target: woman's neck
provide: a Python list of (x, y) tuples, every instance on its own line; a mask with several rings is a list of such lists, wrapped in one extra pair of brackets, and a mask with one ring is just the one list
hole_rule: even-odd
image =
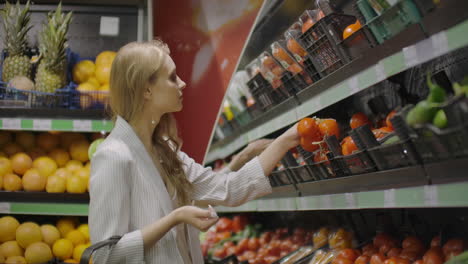
[(133, 128), (140, 139), (148, 151), (151, 153), (153, 152), (152, 146), (153, 146), (152, 138), (154, 131), (159, 123), (161, 116), (159, 115), (153, 115), (152, 117), (148, 117), (149, 115), (145, 118), (145, 115), (141, 115), (138, 119), (130, 123)]

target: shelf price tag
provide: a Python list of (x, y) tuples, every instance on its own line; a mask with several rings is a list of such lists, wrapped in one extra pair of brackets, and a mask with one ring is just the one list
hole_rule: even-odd
[(395, 189), (384, 190), (384, 207), (387, 208), (392, 208), (396, 207), (395, 193)]
[(73, 120), (73, 131), (77, 131), (86, 132), (92, 131), (92, 124), (91, 120)]
[(438, 191), (437, 186), (431, 185), (427, 185), (425, 186), (424, 187), (424, 201), (425, 205), (433, 207), (436, 206), (438, 206), (438, 200), (439, 202), (438, 195)]
[(21, 119), (15, 118), (4, 118), (2, 119), (3, 123), (3, 129), (18, 130), (22, 129), (21, 128)]
[(11, 213), (10, 212), (10, 203), (8, 203), (2, 202), (4, 203), (0, 203), (0, 213), (5, 214)]
[(34, 120), (33, 121), (33, 129), (36, 130), (43, 131), (47, 131), (51, 130), (51, 120), (49, 119), (36, 119)]

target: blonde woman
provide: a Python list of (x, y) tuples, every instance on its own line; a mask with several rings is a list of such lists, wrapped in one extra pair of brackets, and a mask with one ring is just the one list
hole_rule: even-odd
[[(298, 145), (299, 137), (294, 126), (271, 143), (267, 142), (258, 142), (242, 151), (230, 166), (231, 170), (217, 173), (198, 164), (184, 153), (179, 150), (180, 142), (177, 136), (176, 125), (171, 113), (182, 110), (183, 90), (187, 85), (176, 75), (176, 67), (170, 56), (168, 47), (160, 41), (140, 43), (130, 43), (120, 49), (113, 63), (110, 84), (110, 106), (115, 118), (115, 127), (107, 138), (99, 147), (92, 160), (90, 196), (89, 222), (92, 244), (116, 235), (123, 236), (116, 245), (100, 250), (94, 257), (94, 263), (200, 264), (204, 263), (198, 238), (198, 230), (206, 230), (216, 222), (217, 218), (211, 217), (210, 211), (193, 206), (194, 202), (216, 205), (237, 206), (271, 192), (271, 187), (266, 176), (270, 174), (277, 163), (289, 149)], [(259, 156), (251, 158), (265, 148)]]

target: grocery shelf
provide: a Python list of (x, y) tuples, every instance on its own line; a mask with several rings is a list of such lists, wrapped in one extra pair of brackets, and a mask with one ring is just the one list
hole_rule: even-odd
[(65, 215), (82, 216), (88, 216), (88, 204), (74, 203), (37, 203), (29, 202), (31, 203), (11, 202), (0, 202), (0, 214), (15, 214), (38, 215), (57, 215), (61, 216)]
[(252, 122), (256, 124), (241, 129), (230, 136), (212, 145), (205, 157), (205, 164), (210, 163), (218, 159), (223, 159), (244, 146), (249, 142), (260, 138), (296, 122), (302, 118), (314, 114), (322, 109), (359, 92), (392, 76), (420, 64), (468, 45), (468, 38), (463, 36), (468, 29), (468, 22), (466, 15), (450, 18), (453, 11), (463, 9), (468, 3), (461, 1), (448, 1), (445, 7), (434, 12), (429, 18), (435, 18), (444, 17), (443, 25), (432, 23), (427, 18), (423, 20), (426, 32), (437, 32), (427, 39), (419, 25), (413, 25), (396, 37), (366, 52), (365, 58), (357, 59), (339, 70), (298, 93), (296, 97), (298, 102), (294, 104), (289, 104), (287, 108), (283, 107), (282, 112), (273, 117), (265, 112), (265, 119), (261, 116)]
[(62, 131), (85, 132), (103, 132), (101, 131), (109, 132), (113, 127), (113, 122), (105, 119), (101, 120), (77, 119), (60, 119), (38, 118), (0, 118), (0, 130), (27, 130), (32, 131)]
[(27, 202), (60, 203), (85, 203), (85, 204), (89, 203), (89, 194), (87, 193), (80, 194), (62, 193), (33, 192), (17, 191), (18, 192), (4, 191), (0, 191), (0, 201), (9, 202)]

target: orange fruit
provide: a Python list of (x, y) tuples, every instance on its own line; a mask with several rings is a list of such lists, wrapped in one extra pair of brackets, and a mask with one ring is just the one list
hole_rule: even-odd
[(69, 160), (70, 160), (70, 156), (68, 152), (63, 149), (59, 148), (56, 148), (49, 153), (49, 156), (53, 159), (54, 159), (57, 164), (58, 167), (64, 167)]
[(59, 143), (59, 140), (58, 135), (56, 135), (46, 132), (48, 133), (41, 133), (37, 138), (37, 145), (45, 151), (48, 152), (56, 148)]
[(50, 248), (46, 243), (40, 242), (36, 242), (27, 247), (25, 251), (25, 258), (28, 263), (34, 263), (36, 264), (45, 263), (53, 259), (53, 257), (52, 252)]
[(88, 241), (90, 240), (89, 228), (88, 224), (82, 224), (76, 229), (79, 231), (83, 234), (87, 242)]
[(31, 158), (33, 160), (37, 159), (38, 157), (45, 156), (46, 154), (46, 152), (40, 148), (38, 147), (36, 147), (32, 149), (27, 152), (27, 153)]
[(30, 222), (25, 222), (18, 227), (16, 231), (16, 240), (20, 246), (24, 249), (25, 249), (30, 245), (36, 242), (41, 242), (42, 240), (42, 233), (40, 227), (36, 223)]
[(88, 82), (84, 82), (77, 87), (77, 89), (80, 93), (80, 106), (82, 109), (86, 109), (93, 105), (95, 98), (94, 100), (95, 95), (93, 92), (98, 90), (99, 86), (95, 86), (92, 84)]
[(287, 63), (288, 64), (293, 64), (294, 62), (292, 59), (282, 47), (278, 46), (277, 46), (273, 48), (273, 55), (274, 57)]
[(13, 172), (17, 174), (22, 175), (28, 170), (31, 168), (32, 168), (32, 160), (27, 154), (23, 153), (16, 153), (11, 159)]
[(315, 24), (312, 19), (313, 18), (309, 18), (303, 23), (302, 28), (302, 33), (304, 33), (309, 29)]
[(77, 160), (83, 162), (87, 162), (89, 159), (88, 154), (88, 150), (90, 145), (88, 141), (86, 140), (80, 140), (82, 141), (75, 142), (71, 144), (69, 151), (72, 158), (72, 159)]
[(73, 133), (68, 132), (60, 134), (60, 144), (63, 149), (68, 150), (70, 146), (73, 142), (75, 142), (86, 139), (86, 138), (83, 134), (77, 133)]
[(306, 56), (307, 54), (305, 50), (302, 47), (294, 38), (290, 38), (287, 42), (287, 46), (288, 50), (297, 55), (301, 57), (301, 58)]
[(66, 186), (67, 192), (72, 193), (85, 193), (87, 188), (87, 182), (83, 179), (80, 177), (76, 175), (72, 175), (71, 177), (67, 178), (66, 182)]
[(394, 130), (393, 123), (392, 125), (391, 119), (395, 116), (396, 112), (394, 109), (393, 111), (392, 111), (387, 115), (386, 119), (386, 123), (387, 127), (391, 129), (392, 131)]
[(65, 260), (71, 258), (73, 254), (73, 250), (74, 248), (73, 244), (70, 240), (66, 239), (59, 239), (53, 244), (52, 251), (55, 257), (59, 258), (61, 260)]
[(90, 60), (83, 60), (74, 65), (74, 66), (72, 70), (73, 81), (78, 84), (80, 84), (87, 81), (90, 77), (94, 76), (95, 71), (96, 67), (94, 63)]
[(96, 78), (99, 82), (101, 85), (108, 84), (110, 81), (111, 66), (103, 65), (105, 66), (98, 66), (96, 69)]
[(34, 147), (35, 145), (35, 136), (33, 133), (29, 132), (25, 132), (21, 131), (21, 132), (16, 133), (15, 140), (21, 147), (27, 150), (28, 150)]
[(54, 226), (49, 224), (45, 224), (47, 225), (43, 225), (40, 227), (43, 239), (43, 243), (44, 242), (50, 246), (52, 246), (56, 241), (60, 239), (60, 233), (58, 229)]
[[(0, 176), (2, 176), (8, 173), (12, 173), (13, 172), (12, 167), (11, 161), (7, 158), (3, 157), (0, 157)], [(1, 188), (1, 184), (0, 186)]]
[(43, 176), (47, 177), (53, 174), (57, 169), (57, 165), (55, 161), (49, 157), (45, 156), (41, 157), (40, 157), (33, 161), (33, 168), (36, 168)]
[(23, 152), (23, 148), (19, 145), (17, 143), (11, 142), (9, 142), (5, 144), (3, 148), (4, 153), (9, 157), (10, 157), (18, 153)]
[(66, 218), (63, 218), (58, 220), (56, 225), (61, 234), (62, 237), (65, 237), (68, 233), (69, 232), (75, 229), (75, 228), (77, 221), (75, 218), (71, 218), (70, 217)]
[(0, 146), (2, 146), (10, 142), (12, 142), (12, 136), (10, 132), (6, 131), (0, 131)]
[(66, 235), (66, 239), (70, 240), (73, 244), (75, 246), (77, 246), (81, 244), (85, 244), (86, 243), (86, 239), (83, 233), (78, 230), (73, 230), (67, 233), (69, 234)]
[(353, 152), (358, 150), (358, 149), (353, 139), (349, 136), (343, 140), (341, 144), (342, 148), (342, 154), (345, 155), (349, 155), (353, 153)]
[(372, 124), (368, 118), (364, 113), (360, 112), (356, 113), (351, 117), (350, 123), (350, 127), (353, 129), (368, 124), (370, 128), (372, 128)]
[(346, 39), (353, 34), (358, 31), (361, 27), (361, 25), (359, 21), (355, 22), (357, 23), (352, 24), (345, 28), (344, 32), (343, 33), (343, 40)]
[(87, 247), (87, 246), (82, 244), (80, 245), (79, 245), (74, 248), (73, 255), (73, 259), (77, 260), (75, 261), (80, 261), (81, 257), (83, 253)]
[(18, 191), (22, 189), (22, 182), (21, 178), (18, 175), (10, 173), (3, 176), (3, 188), (7, 191)]
[(20, 246), (17, 241), (8, 241), (0, 245), (0, 255), (2, 255), (7, 258), (9, 257), (18, 256), (22, 256), (24, 251), (23, 250)]
[(72, 175), (72, 172), (65, 168), (60, 168), (58, 169), (57, 169), (55, 173), (54, 174), (54, 175), (64, 179), (65, 180), (70, 176)]
[(26, 259), (22, 256), (14, 256), (12, 257), (8, 257), (5, 262), (7, 264), (27, 264), (27, 263)]
[(117, 54), (116, 52), (112, 51), (104, 51), (100, 53), (99, 53), (95, 60), (96, 66), (111, 66)]
[(319, 144), (313, 144), (317, 142), (317, 141), (308, 137), (301, 137), (300, 142), (301, 147), (305, 150), (309, 152), (313, 152), (320, 148)]
[(65, 167), (70, 173), (73, 173), (78, 169), (83, 167), (82, 162), (81, 162), (77, 160), (72, 160), (68, 161)]
[(46, 192), (51, 193), (64, 193), (66, 190), (66, 179), (61, 177), (57, 175), (52, 175), (48, 177), (46, 187)]
[(93, 76), (89, 78), (86, 82), (91, 84), (95, 87), (100, 87), (100, 84), (96, 77), (93, 74)]
[(275, 61), (272, 57), (266, 55), (262, 57), (261, 61), (265, 68), (270, 69), (271, 69), (276, 66), (276, 62)]
[(90, 170), (88, 168), (84, 167), (78, 169), (72, 174), (78, 176), (86, 182), (88, 182), (88, 181), (90, 177)]
[(19, 226), (20, 225), (18, 221), (13, 217), (9, 216), (5, 216), (1, 218), (0, 219), (0, 242), (3, 242), (15, 240), (16, 234), (16, 230)]
[(338, 124), (335, 119), (321, 119), (319, 122), (319, 129), (322, 135), (327, 136), (335, 135), (338, 140), (340, 136), (340, 130)]
[(298, 134), (302, 137), (308, 137), (310, 140), (315, 141), (321, 141), (321, 136), (317, 121), (315, 118), (303, 118), (303, 119), (299, 121), (297, 128)]
[(29, 170), (23, 175), (22, 180), (23, 187), (25, 191), (44, 191), (46, 186), (47, 180), (47, 176), (41, 174), (38, 170), (34, 168)]

